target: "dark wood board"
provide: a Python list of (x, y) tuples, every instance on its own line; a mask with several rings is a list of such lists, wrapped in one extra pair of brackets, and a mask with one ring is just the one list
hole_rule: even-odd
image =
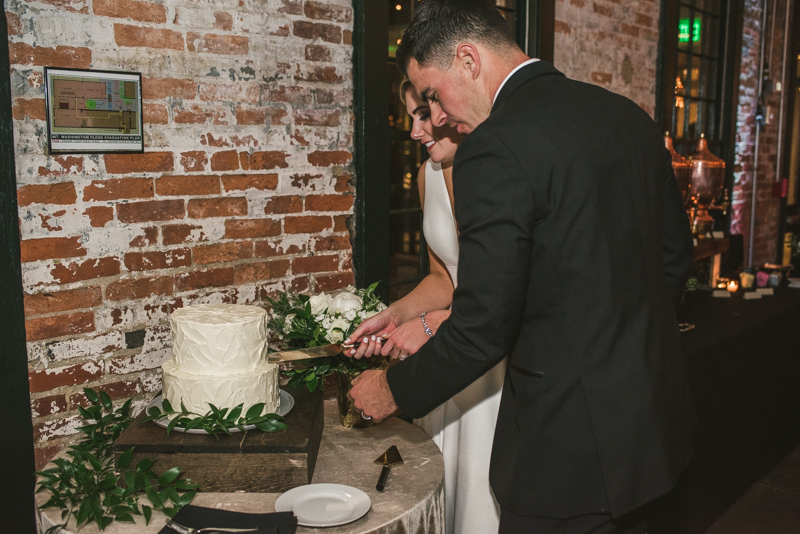
[(166, 429), (151, 422), (141, 423), (144, 413), (140, 414), (116, 441), (114, 445), (116, 460), (131, 447), (135, 447), (132, 466), (145, 458), (158, 460), (152, 469), (159, 474), (175, 466), (182, 467), (185, 476), (200, 484), (203, 492), (282, 492), (311, 481), (322, 434), (324, 417), (321, 392), (310, 393), (304, 389), (284, 388), (295, 400), (294, 408), (284, 417), (289, 428), (278, 432), (268, 433), (259, 430), (216, 437), (210, 435), (173, 432), (168, 435)]

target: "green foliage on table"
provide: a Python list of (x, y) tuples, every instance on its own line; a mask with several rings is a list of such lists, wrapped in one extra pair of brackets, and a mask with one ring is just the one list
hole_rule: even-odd
[(244, 425), (252, 425), (265, 432), (273, 432), (289, 428), (284, 422), (284, 418), (274, 413), (264, 413), (265, 403), (258, 403), (250, 407), (244, 415), (242, 415), (243, 403), (229, 410), (225, 408), (220, 409), (213, 405), (209, 404), (211, 410), (203, 415), (188, 411), (182, 401), (180, 411), (175, 410), (167, 399), (163, 399), (161, 410), (155, 405), (148, 410), (148, 416), (142, 419), (142, 423), (172, 417), (167, 426), (167, 434), (171, 433), (177, 426), (185, 430), (202, 429), (218, 438), (220, 434), (230, 435), (233, 427), (245, 432)]
[[(182, 468), (173, 467), (159, 476), (151, 470), (155, 460), (144, 459), (131, 467), (133, 448), (126, 450), (119, 459), (119, 472), (115, 471), (113, 443), (133, 420), (130, 410), (132, 398), (114, 411), (110, 395), (87, 388), (83, 391), (91, 404), (89, 408), (78, 407), (79, 412), (88, 424), (77, 429), (85, 435), (77, 444), (68, 447), (67, 453), (72, 459), (58, 458), (50, 462), (56, 466), (36, 473), (40, 476), (37, 492), (49, 491), (52, 497), (39, 508), (60, 508), (63, 522), (48, 529), (47, 534), (66, 528), (70, 517), (74, 517), (78, 526), (95, 522), (101, 531), (114, 521), (134, 522), (134, 515), (142, 515), (149, 524), (153, 508), (159, 510), (172, 518), (183, 505), (192, 502), (200, 486), (179, 476)], [(143, 493), (147, 497), (151, 505), (140, 504), (139, 500)], [(120, 480), (124, 480), (126, 488), (119, 487)]]
[[(380, 282), (375, 282), (366, 289), (349, 288), (345, 291), (359, 297), (362, 302), (361, 308), (352, 319), (346, 319), (348, 328), (335, 332), (333, 328), (326, 328), (319, 317), (336, 320), (345, 319), (344, 314), (328, 309), (316, 316), (312, 312), (311, 297), (292, 291), (282, 292), (274, 297), (264, 297), (271, 307), (270, 318), (268, 324), (269, 331), (278, 337), (278, 344), (281, 350), (308, 348), (335, 343), (350, 336), (366, 317), (371, 316), (386, 308), (374, 291)], [(281, 371), (289, 378), (288, 386), (294, 388), (306, 387), (310, 393), (322, 388), (325, 377), (335, 371), (355, 376), (366, 370), (379, 365), (386, 359), (380, 356), (359, 359), (349, 358), (341, 353), (334, 356), (294, 361), (293, 368)]]

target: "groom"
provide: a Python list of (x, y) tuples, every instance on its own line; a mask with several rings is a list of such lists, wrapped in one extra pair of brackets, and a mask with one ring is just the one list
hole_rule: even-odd
[(681, 293), (692, 257), (692, 239), (668, 152), (652, 119), (634, 103), (600, 88), (568, 79), (550, 64), (526, 58), (492, 3), (486, 0), (424, 0), (403, 37), (396, 61), (430, 105), (434, 125), (447, 123), (468, 135), (458, 150), (454, 170), (455, 209), (460, 231), (459, 284), (453, 299), (451, 317), (418, 352), (386, 371), (364, 372), (351, 390), (357, 408), (379, 421), (399, 409), (413, 417), (421, 417), (471, 383), (508, 354), (508, 366), (492, 451), (490, 480), (501, 509), (500, 532), (646, 532), (646, 503), (671, 489), (692, 455), (691, 408), (673, 303)]

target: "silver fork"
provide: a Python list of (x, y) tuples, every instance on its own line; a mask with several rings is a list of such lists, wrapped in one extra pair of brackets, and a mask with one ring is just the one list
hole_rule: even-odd
[(240, 533), (257, 532), (259, 528), (232, 528), (216, 527), (200, 528), (200, 529), (188, 527), (175, 522), (175, 521), (168, 519), (165, 525), (180, 534), (189, 534), (220, 533)]

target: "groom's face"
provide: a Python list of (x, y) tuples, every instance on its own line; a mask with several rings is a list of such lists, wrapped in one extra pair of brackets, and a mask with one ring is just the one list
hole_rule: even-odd
[(479, 87), (469, 71), (462, 66), (457, 58), (449, 69), (443, 71), (434, 65), (422, 67), (412, 58), (407, 69), (409, 78), (423, 99), (429, 104), (431, 113), (431, 120), (434, 126), (442, 126), (446, 124), (457, 130), (460, 134), (467, 134), (474, 130), (489, 115), (483, 108), (491, 109), (483, 106)]

